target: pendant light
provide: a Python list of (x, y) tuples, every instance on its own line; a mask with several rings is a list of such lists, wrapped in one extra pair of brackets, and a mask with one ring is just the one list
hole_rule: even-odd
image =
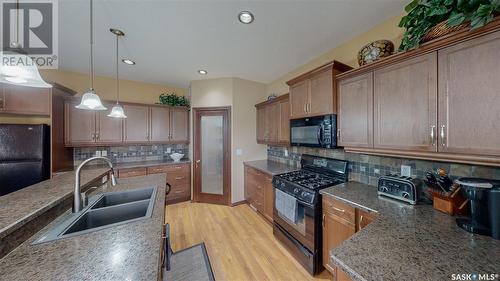
[(107, 116), (109, 117), (118, 118), (127, 118), (127, 116), (125, 115), (123, 107), (119, 104), (119, 90), (120, 92), (119, 85), (119, 37), (126, 35), (120, 30), (111, 28), (110, 31), (111, 32), (115, 35), (116, 35), (116, 78), (117, 100), (111, 111)]
[(94, 87), (94, 74), (93, 51), (93, 0), (90, 0), (90, 72), (91, 88), (86, 92), (82, 96), (81, 103), (75, 107), (79, 109), (90, 110), (108, 110), (103, 105), (99, 97), (95, 92)]
[[(40, 75), (36, 64), (30, 57), (25, 54), (19, 41), (19, 0), (17, 0), (16, 7), (16, 41), (10, 43), (9, 51), (0, 52), (0, 75), (0, 83), (10, 84), (29, 87), (50, 88), (53, 86), (44, 81)], [(5, 60), (13, 65), (4, 65)]]

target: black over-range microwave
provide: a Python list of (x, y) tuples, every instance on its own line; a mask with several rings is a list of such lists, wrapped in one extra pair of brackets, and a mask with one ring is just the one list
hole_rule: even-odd
[(333, 113), (332, 115), (328, 115), (296, 119), (290, 120), (290, 141), (292, 146), (320, 147), (323, 148), (335, 148), (337, 145), (337, 116)]

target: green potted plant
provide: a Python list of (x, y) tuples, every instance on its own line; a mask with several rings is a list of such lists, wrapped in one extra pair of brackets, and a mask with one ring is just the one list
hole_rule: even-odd
[(170, 106), (178, 106), (189, 107), (189, 100), (184, 96), (178, 96), (174, 93), (170, 93), (172, 94), (161, 94), (159, 97), (159, 104), (169, 105)]
[(405, 29), (399, 50), (404, 51), (417, 48), (424, 39), (426, 41), (456, 30), (468, 27), (475, 29), (484, 26), (492, 20), (496, 14), (500, 12), (500, 0), (413, 0), (404, 8), (408, 14), (401, 19), (399, 26)]

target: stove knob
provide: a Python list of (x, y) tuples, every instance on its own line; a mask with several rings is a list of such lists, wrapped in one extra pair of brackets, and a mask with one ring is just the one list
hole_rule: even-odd
[(300, 192), (299, 191), (299, 188), (294, 188), (293, 192), (296, 193)]
[(407, 199), (411, 197), (410, 196), (409, 193), (405, 192), (403, 192), (402, 195), (402, 197)]
[(384, 186), (383, 186), (380, 188), (382, 192), (388, 192), (388, 188)]

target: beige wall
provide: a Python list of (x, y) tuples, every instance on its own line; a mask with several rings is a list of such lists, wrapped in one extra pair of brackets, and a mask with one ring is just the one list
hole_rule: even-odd
[[(120, 100), (124, 101), (151, 104), (158, 102), (158, 98), (161, 93), (175, 93), (178, 95), (187, 95), (187, 89), (147, 83), (121, 79), (120, 82)], [(80, 95), (89, 89), (90, 83), (88, 74), (57, 70), (41, 70), (41, 74), (44, 79), (49, 82), (56, 82), (75, 91)], [(105, 77), (97, 76), (95, 79), (95, 90), (103, 100), (116, 100), (116, 80), (111, 77)], [(0, 123), (25, 124), (50, 124), (50, 118), (36, 117), (16, 116), (12, 115), (10, 116), (0, 116)]]
[(390, 40), (395, 44), (395, 48), (398, 49), (402, 36), (403, 30), (397, 26), (403, 14), (393, 17), (374, 27), (370, 30), (362, 34), (357, 36), (346, 42), (332, 49), (326, 53), (299, 67), (289, 72), (283, 76), (272, 82), (267, 85), (267, 93), (276, 93), (280, 95), (288, 92), (289, 90), (285, 82), (293, 78), (335, 59), (336, 60), (354, 67), (358, 67), (357, 60), (357, 53), (366, 44), (379, 39), (386, 39)]
[[(191, 103), (193, 107), (206, 107), (231, 106), (231, 163), (232, 170), (231, 183), (231, 202), (235, 203), (244, 200), (243, 165), (244, 161), (264, 159), (267, 157), (267, 146), (256, 144), (256, 113), (254, 104), (265, 100), (266, 94), (266, 85), (261, 83), (235, 78), (219, 78), (221, 79), (198, 80), (192, 81), (191, 88)], [(237, 149), (241, 149), (241, 155), (237, 155)]]

